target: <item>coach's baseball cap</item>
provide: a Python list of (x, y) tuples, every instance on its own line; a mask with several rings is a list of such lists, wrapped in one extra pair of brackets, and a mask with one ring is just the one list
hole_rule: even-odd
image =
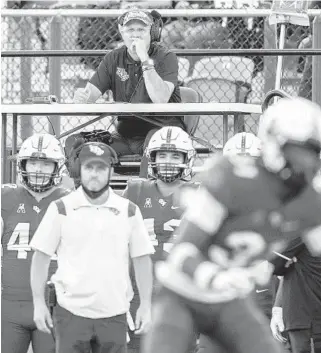
[(134, 20), (140, 21), (149, 26), (152, 25), (153, 21), (152, 16), (145, 12), (140, 10), (131, 10), (125, 14), (123, 21), (123, 26), (127, 24), (131, 21)]
[(117, 163), (117, 156), (115, 151), (109, 146), (103, 143), (95, 142), (91, 142), (93, 143), (88, 143), (84, 145), (79, 154), (79, 160), (81, 164), (85, 162), (92, 161), (96, 160), (97, 161), (101, 162), (109, 166), (114, 164)]

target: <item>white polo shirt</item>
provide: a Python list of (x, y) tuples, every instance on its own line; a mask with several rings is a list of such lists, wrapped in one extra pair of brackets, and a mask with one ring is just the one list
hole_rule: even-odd
[(133, 258), (154, 253), (154, 248), (150, 239), (139, 208), (133, 203), (109, 190), (110, 194), (106, 203), (98, 206), (90, 204), (80, 186), (77, 190), (62, 198), (66, 209), (66, 215), (60, 215), (56, 203), (51, 203), (30, 244), (32, 248), (51, 256), (57, 253), (58, 269), (52, 280), (55, 285), (57, 294), (57, 300), (60, 305), (74, 314), (89, 318), (102, 318), (115, 316), (127, 312), (129, 308), (129, 302), (128, 293), (131, 289), (130, 285), (128, 268), (129, 256)]

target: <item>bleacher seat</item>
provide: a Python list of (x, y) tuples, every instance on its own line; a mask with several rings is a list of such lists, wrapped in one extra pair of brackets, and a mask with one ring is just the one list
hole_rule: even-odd
[[(246, 103), (248, 95), (251, 91), (251, 85), (254, 68), (254, 62), (250, 59), (242, 57), (207, 57), (196, 62), (191, 76), (187, 78), (184, 82), (187, 87), (192, 88), (201, 94), (204, 102), (237, 103)], [(200, 117), (201, 124), (197, 134), (209, 141), (214, 145), (221, 144), (219, 136), (222, 136), (223, 127), (222, 118), (218, 116), (214, 116), (205, 115)], [(239, 127), (244, 125), (242, 117), (239, 114)]]
[(192, 88), (202, 94), (204, 102), (231, 102), (235, 103), (240, 102), (246, 102), (247, 97), (251, 90), (251, 85), (254, 68), (254, 63), (251, 59), (242, 57), (208, 57), (202, 59), (195, 63), (192, 75), (184, 81), (186, 86)]
[(178, 57), (178, 79), (181, 81), (183, 81), (188, 77), (189, 73), (190, 63), (188, 59), (182, 57)]

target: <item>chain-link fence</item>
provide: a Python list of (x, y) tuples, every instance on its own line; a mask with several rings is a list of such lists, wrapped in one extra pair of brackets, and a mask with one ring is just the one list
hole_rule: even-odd
[[(249, 57), (207, 57), (199, 56), (179, 57), (179, 79), (183, 85), (193, 88), (201, 94), (204, 102), (244, 102), (260, 104), (265, 93), (274, 87), (276, 64), (276, 57), (253, 56)], [(115, 17), (76, 17), (72, 16), (32, 17), (13, 17), (3, 16), (2, 21), (2, 50), (85, 49), (112, 49), (121, 44)], [(84, 86), (99, 64), (101, 57), (64, 57), (52, 59), (42, 57), (36, 58), (18, 57), (13, 58), (2, 58), (2, 103), (21, 103), (31, 96), (57, 94), (61, 103), (71, 103), (76, 88)], [(277, 48), (278, 30), (268, 24), (267, 17), (192, 17), (164, 17), (164, 27), (161, 39), (165, 45), (174, 49), (222, 49)], [(286, 56), (284, 60), (283, 78), (281, 88), (292, 95), (298, 94), (306, 57)], [(222, 143), (222, 119), (202, 115), (196, 135), (216, 145)], [(312, 26), (306, 27), (287, 25), (285, 48), (311, 47)], [(29, 135), (30, 126), (33, 132), (48, 131), (50, 126), (47, 119), (34, 117), (19, 122), (21, 139)], [(89, 119), (85, 117), (61, 119), (60, 133), (65, 132)], [(257, 118), (246, 119), (247, 129), (255, 132)], [(110, 124), (110, 118), (85, 129), (104, 128)], [(61, 73), (50, 70), (50, 60), (59, 60), (58, 66)], [(305, 95), (311, 98), (311, 74), (305, 87)], [(101, 101), (109, 100), (111, 96), (105, 95)], [(9, 143), (11, 134), (8, 130)]]

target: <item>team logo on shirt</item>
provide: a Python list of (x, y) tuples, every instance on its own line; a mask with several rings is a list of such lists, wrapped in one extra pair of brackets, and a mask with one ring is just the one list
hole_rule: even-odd
[(129, 75), (128, 74), (124, 68), (117, 67), (117, 69), (116, 73), (120, 79), (122, 82), (123, 80), (123, 82), (128, 80), (129, 79)]
[(17, 210), (17, 213), (26, 213), (25, 208), (25, 207), (24, 203), (20, 203), (22, 204), (19, 204), (19, 206)]
[(93, 145), (89, 145), (89, 148), (91, 152), (98, 156), (102, 156), (100, 155), (104, 154), (104, 150), (99, 147), (100, 146)]
[(163, 207), (168, 203), (163, 199), (159, 199), (159, 201), (158, 201), (161, 206)]
[(146, 198), (145, 201), (144, 208), (151, 208), (152, 206), (151, 198)]
[(113, 207), (108, 207), (108, 210), (113, 213), (113, 214), (117, 216), (118, 214), (119, 216), (120, 211), (117, 209)]
[(38, 214), (42, 211), (41, 210), (38, 206), (33, 206), (33, 210)]

